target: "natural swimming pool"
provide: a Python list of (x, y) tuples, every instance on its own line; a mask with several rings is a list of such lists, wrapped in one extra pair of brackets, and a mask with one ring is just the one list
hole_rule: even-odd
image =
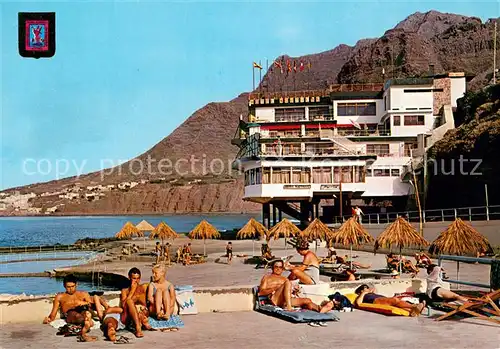
[[(54, 294), (58, 292), (64, 292), (64, 288), (62, 283), (62, 279), (45, 277), (10, 277), (6, 278), (0, 278), (0, 294), (20, 294), (24, 293), (27, 295), (39, 295)], [(118, 288), (111, 287), (103, 285), (94, 285), (90, 282), (78, 282), (78, 289), (87, 291), (98, 290), (106, 291), (117, 290)]]

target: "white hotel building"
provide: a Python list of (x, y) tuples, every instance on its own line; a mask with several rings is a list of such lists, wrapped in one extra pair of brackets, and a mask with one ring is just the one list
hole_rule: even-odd
[(234, 165), (245, 172), (245, 188), (244, 199), (263, 204), (263, 220), (269, 225), (272, 211), (273, 221), (279, 219), (282, 211), (302, 221), (320, 216), (319, 209), (322, 200), (333, 200), (334, 206), (323, 207), (323, 217), (339, 215), (341, 201), (343, 214), (350, 214), (350, 203), (352, 199), (363, 199), (367, 202), (390, 200), (395, 208), (404, 208), (413, 186), (404, 175), (411, 161), (444, 135), (447, 130), (454, 128), (453, 111), (457, 101), (466, 91), (466, 76), (462, 73), (450, 73), (444, 75), (422, 78), (396, 79), (388, 80), (385, 84), (343, 85), (332, 85), (328, 90), (272, 93), (254, 93), (249, 96), (249, 109), (248, 122), (241, 120), (237, 134), (232, 143), (241, 148)]

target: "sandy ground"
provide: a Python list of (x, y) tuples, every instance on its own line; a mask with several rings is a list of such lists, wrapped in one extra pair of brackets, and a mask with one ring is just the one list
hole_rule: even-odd
[[(168, 270), (168, 279), (177, 285), (213, 286), (256, 285), (266, 271), (262, 269), (255, 269), (254, 265), (244, 264), (244, 260), (252, 255), (252, 240), (240, 240), (232, 241), (234, 257), (232, 264), (228, 265), (224, 256), (226, 241), (216, 240), (206, 240), (206, 249), (209, 257), (207, 263), (187, 266), (173, 264)], [(151, 275), (151, 269), (154, 258), (145, 258), (139, 261), (127, 260), (129, 261), (117, 260), (112, 262), (91, 264), (87, 266), (72, 268), (78, 270), (89, 270), (111, 272), (126, 275), (130, 268), (137, 267), (143, 272), (143, 281), (148, 281)], [(490, 265), (460, 263), (459, 280), (478, 282), (489, 284)], [(385, 268), (385, 254), (374, 254), (370, 252), (354, 251), (353, 254), (359, 257), (354, 259), (364, 264), (371, 264), (373, 269)], [(289, 246), (285, 251), (285, 241), (281, 239), (270, 243), (274, 255), (279, 256), (294, 255), (292, 262), (299, 262), (303, 259)], [(191, 241), (194, 253), (203, 254), (203, 242), (184, 238), (178, 238), (171, 249), (172, 254), (178, 246)], [(442, 265), (448, 270), (448, 276), (452, 279), (456, 279), (456, 262), (446, 262)], [(146, 251), (152, 251), (156, 242), (146, 240)], [(320, 246), (317, 250), (317, 256), (326, 256), (328, 251)], [(143, 251), (143, 240), (136, 240), (128, 243), (138, 244)], [(256, 241), (255, 246), (255, 254), (260, 254), (260, 242)], [(349, 255), (351, 251), (345, 250), (338, 250), (339, 255)], [(426, 271), (422, 269), (417, 277), (426, 277)], [(321, 276), (322, 281), (329, 281), (329, 277)], [(235, 257), (239, 254), (246, 254), (248, 257)], [(310, 248), (315, 251), (314, 244)], [(114, 247), (115, 251), (120, 248)], [(221, 261), (216, 262), (217, 258)]]
[[(260, 348), (342, 348), (425, 349), (432, 348), (451, 349), (466, 348), (489, 349), (500, 348), (500, 326), (471, 319), (453, 320), (438, 322), (431, 319), (438, 314), (431, 314), (431, 318), (424, 316), (417, 318), (390, 317), (378, 314), (361, 311), (355, 311), (351, 313), (339, 313), (340, 322), (330, 322), (327, 327), (314, 328), (304, 324), (294, 324), (255, 312), (212, 313), (184, 316), (185, 328), (173, 333), (145, 332), (145, 338), (135, 339), (131, 333), (124, 331), (118, 333), (131, 338), (132, 343), (124, 348), (206, 348), (233, 349), (237, 347), (248, 349)], [(100, 338), (95, 343), (77, 343), (75, 337), (62, 338), (55, 335), (55, 329), (47, 325), (32, 325), (3, 325), (0, 334), (0, 348), (10, 349), (39, 348), (103, 348), (116, 347), (111, 343), (103, 340), (101, 332), (92, 330), (91, 334)]]

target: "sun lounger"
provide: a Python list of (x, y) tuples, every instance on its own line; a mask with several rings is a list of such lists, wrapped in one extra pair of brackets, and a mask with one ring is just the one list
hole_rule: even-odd
[(479, 319), (485, 320), (500, 324), (500, 319), (496, 319), (492, 316), (500, 317), (500, 309), (498, 303), (500, 296), (500, 289), (484, 295), (478, 298), (469, 298), (471, 301), (464, 304), (459, 304), (447, 302), (443, 302), (442, 306), (453, 309), (435, 320), (439, 321), (443, 320), (455, 315), (467, 314)]
[[(357, 309), (372, 312), (374, 312), (386, 315), (399, 316), (409, 316), (410, 312), (407, 310), (395, 307), (389, 305), (377, 304), (366, 303), (362, 303), (354, 307)], [(357, 295), (353, 293), (354, 294), (346, 294), (345, 297), (347, 297), (352, 304), (354, 304), (357, 297)]]
[(183, 328), (184, 324), (180, 317), (177, 315), (173, 315), (167, 320), (158, 320), (151, 317), (149, 317), (149, 322), (153, 329), (158, 329), (158, 330), (162, 329)]
[(325, 322), (328, 321), (339, 321), (340, 319), (331, 311), (327, 313), (321, 313), (309, 310), (302, 309), (291, 311), (286, 311), (281, 308), (268, 303), (267, 297), (258, 296), (258, 287), (254, 287), (253, 291), (255, 296), (255, 303), (254, 310), (270, 316), (276, 317), (290, 322), (297, 323)]

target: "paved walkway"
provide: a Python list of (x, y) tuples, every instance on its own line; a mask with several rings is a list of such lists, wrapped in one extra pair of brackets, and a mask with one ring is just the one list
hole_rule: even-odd
[[(190, 285), (202, 287), (219, 286), (256, 285), (267, 271), (263, 269), (254, 269), (255, 265), (244, 264), (244, 258), (237, 258), (236, 254), (243, 254), (252, 255), (252, 242), (247, 240), (237, 240), (232, 242), (234, 246), (234, 256), (232, 265), (226, 264), (226, 258), (220, 258), (224, 253), (225, 241), (211, 240), (206, 242), (209, 255), (209, 261), (203, 264), (184, 266), (175, 264), (168, 269), (167, 278), (176, 285)], [(126, 275), (129, 269), (135, 266), (142, 270), (144, 282), (148, 281), (151, 275), (151, 269), (154, 258), (150, 257), (151, 262), (137, 261), (138, 262), (117, 260), (107, 263), (99, 263), (86, 266), (73, 268), (74, 270), (103, 271)], [(461, 263), (459, 277), (462, 280), (478, 282), (489, 284), (490, 267), (486, 265), (480, 265)], [(356, 261), (366, 264), (371, 264), (373, 269), (384, 268), (386, 264), (385, 255), (380, 253), (375, 255), (371, 252), (353, 251), (353, 254), (359, 256)], [(277, 256), (294, 255), (292, 262), (299, 262), (303, 258), (292, 248), (284, 249), (284, 239), (271, 242), (273, 254)], [(456, 279), (456, 262), (444, 262), (444, 266), (447, 270), (450, 278)], [(193, 252), (198, 253), (203, 253), (203, 241), (193, 240)], [(175, 239), (175, 246), (192, 241), (186, 238)], [(326, 256), (328, 251), (320, 246), (317, 251), (317, 256)], [(155, 241), (145, 241), (148, 245), (148, 250), (152, 250)], [(338, 250), (339, 255), (349, 255), (350, 251), (346, 250)], [(418, 277), (426, 278), (425, 270), (421, 270)], [(321, 280), (329, 282), (329, 277), (321, 276)], [(260, 244), (256, 243), (256, 248), (260, 251)], [(213, 262), (219, 257), (219, 262)], [(409, 258), (414, 262), (414, 257)], [(310, 247), (314, 251), (314, 246)]]
[[(491, 349), (500, 347), (500, 326), (469, 319), (438, 322), (424, 316), (417, 318), (387, 317), (383, 315), (359, 311), (348, 313), (339, 313), (341, 320), (324, 328), (314, 328), (304, 324), (293, 324), (255, 312), (213, 313), (183, 316), (186, 327), (175, 333), (145, 332), (144, 339), (135, 339), (131, 333), (125, 332), (121, 334), (134, 339), (132, 344), (125, 346), (129, 348), (206, 348), (233, 349), (239, 347), (247, 349), (256, 348), (372, 348), (398, 348), (432, 348), (449, 349), (464, 348)], [(55, 335), (55, 329), (47, 325), (34, 325), (11, 324), (3, 325), (0, 334), (0, 348), (10, 349), (39, 348), (107, 348), (115, 346), (103, 340), (100, 330), (90, 332), (100, 337), (97, 343), (77, 343), (75, 337), (62, 338)]]

